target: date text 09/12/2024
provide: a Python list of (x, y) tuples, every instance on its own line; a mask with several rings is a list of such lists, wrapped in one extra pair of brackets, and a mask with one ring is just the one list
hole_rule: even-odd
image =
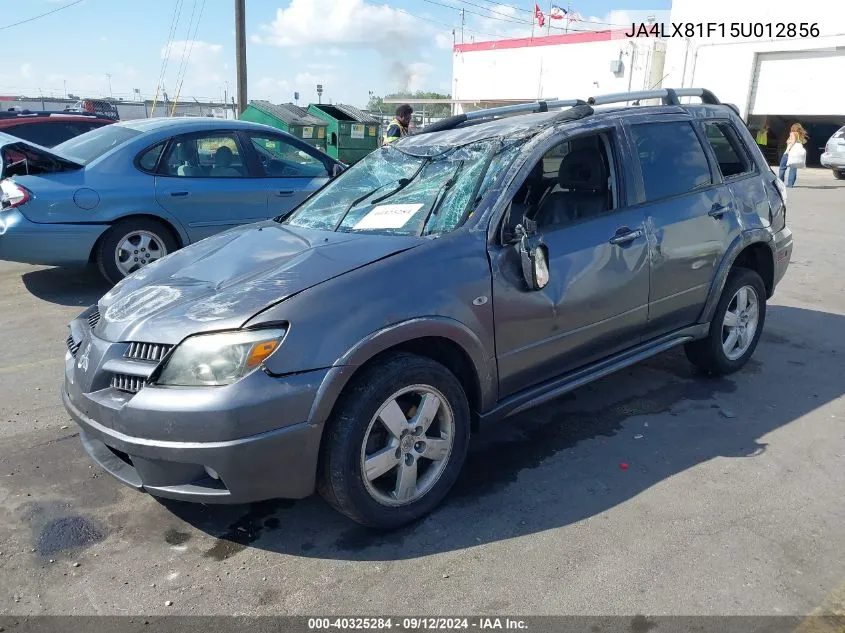
[(390, 630), (395, 629), (399, 631), (432, 630), (525, 630), (529, 627), (524, 620), (516, 618), (488, 617), (407, 617), (403, 618), (381, 617), (324, 617), (322, 618), (308, 618), (308, 631), (331, 630)]
[(644, 23), (632, 23), (631, 28), (624, 33), (624, 37), (695, 37), (702, 38), (706, 37), (757, 38), (765, 37), (772, 38), (819, 37), (820, 33), (818, 23), (764, 23), (742, 22), (725, 23), (721, 22), (695, 23), (690, 22), (672, 23), (661, 23), (648, 24)]

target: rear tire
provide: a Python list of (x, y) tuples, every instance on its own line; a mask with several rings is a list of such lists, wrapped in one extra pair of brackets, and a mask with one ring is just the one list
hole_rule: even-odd
[(116, 284), (126, 276), (148, 264), (176, 250), (179, 246), (169, 228), (161, 222), (150, 218), (140, 217), (130, 217), (117, 222), (108, 230), (100, 241), (96, 251), (95, 258), (101, 274), (112, 284)]
[(318, 491), (330, 505), (353, 520), (365, 526), (382, 529), (392, 529), (416, 520), (433, 510), (453, 487), (465, 459), (470, 437), (470, 411), (466, 395), (459, 381), (447, 368), (430, 359), (406, 353), (397, 353), (366, 369), (346, 389), (327, 424), (322, 442), (318, 478)]
[(845, 171), (841, 171), (833, 170), (833, 174), (836, 179), (841, 180), (845, 179)]
[(730, 273), (712, 319), (707, 338), (687, 343), (685, 347), (687, 358), (697, 367), (705, 372), (717, 375), (725, 375), (733, 373), (741, 369), (754, 353), (764, 326), (766, 311), (766, 293), (765, 286), (759, 274), (747, 268), (736, 268)]

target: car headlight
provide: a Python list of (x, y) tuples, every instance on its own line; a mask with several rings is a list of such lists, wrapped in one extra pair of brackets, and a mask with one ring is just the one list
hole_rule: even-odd
[(218, 386), (231, 384), (255, 370), (277, 349), (287, 330), (283, 328), (195, 335), (186, 339), (175, 348), (155, 384), (166, 386)]

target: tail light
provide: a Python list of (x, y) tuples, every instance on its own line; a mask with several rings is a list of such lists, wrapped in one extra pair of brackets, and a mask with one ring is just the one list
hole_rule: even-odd
[(21, 206), (30, 200), (31, 194), (27, 189), (17, 184), (13, 181), (8, 179), (0, 182), (0, 209), (4, 210)]

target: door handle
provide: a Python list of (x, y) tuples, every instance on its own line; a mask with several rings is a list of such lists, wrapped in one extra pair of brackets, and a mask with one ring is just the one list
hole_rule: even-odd
[(609, 240), (610, 243), (616, 245), (625, 245), (643, 236), (643, 232), (641, 229), (631, 230), (622, 228), (618, 230), (616, 235)]
[(173, 197), (184, 197), (189, 195), (189, 191), (178, 191), (176, 192), (172, 192), (169, 194)]
[(715, 203), (711, 208), (708, 215), (716, 219), (720, 219), (724, 215), (730, 211), (730, 206), (725, 206), (719, 203)]
[(291, 190), (281, 190), (276, 192), (276, 195), (280, 197), (289, 197), (293, 195), (295, 191)]

